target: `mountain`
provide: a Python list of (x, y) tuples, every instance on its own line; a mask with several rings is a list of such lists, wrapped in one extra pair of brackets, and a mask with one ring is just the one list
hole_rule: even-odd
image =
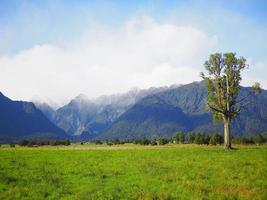
[(66, 138), (67, 136), (64, 131), (59, 128), (52, 123), (40, 110), (36, 108), (34, 104), (30, 102), (18, 101), (14, 101), (4, 96), (0, 91), (0, 142), (7, 142), (17, 140), (24, 138), (30, 138), (34, 139), (36, 138), (49, 139)]
[(36, 107), (43, 112), (43, 113), (51, 122), (54, 119), (56, 111), (55, 112), (54, 108), (47, 103), (43, 102), (42, 103), (40, 102), (34, 101), (36, 102), (33, 102)]
[(64, 130), (70, 135), (81, 135), (81, 133), (86, 132), (92, 133), (91, 132), (90, 127), (87, 127), (87, 125), (93, 118), (96, 114), (98, 109), (96, 104), (89, 100), (86, 96), (82, 95), (79, 95), (68, 104), (58, 109), (53, 120), (53, 122)]
[(102, 96), (94, 99), (90, 99), (82, 94), (70, 101), (70, 103), (58, 109), (55, 113), (51, 119), (51, 115), (41, 108), (50, 120), (59, 127), (66, 131), (69, 135), (77, 137), (81, 139), (89, 139), (94, 137), (107, 128), (122, 114), (138, 101), (143, 98), (149, 95), (164, 91), (170, 88), (179, 87), (174, 85), (170, 87), (150, 88), (145, 90), (133, 89), (126, 93)]
[[(223, 131), (222, 124), (214, 124), (211, 115), (207, 110), (205, 105), (206, 99), (206, 90), (204, 82), (196, 82), (147, 96), (139, 101), (124, 113), (106, 130), (96, 137), (102, 139), (113, 139), (117, 138), (122, 139), (126, 139), (148, 137), (155, 137), (166, 136), (170, 137), (174, 131), (182, 130), (187, 132), (192, 131), (199, 131), (207, 133), (210, 133), (214, 131), (221, 132)], [(252, 102), (246, 106), (241, 112), (239, 116), (232, 122), (232, 133), (236, 135), (250, 135), (267, 130), (267, 91), (264, 90), (259, 96), (251, 95), (248, 100)], [(245, 87), (241, 87), (240, 98), (247, 96), (251, 88)]]

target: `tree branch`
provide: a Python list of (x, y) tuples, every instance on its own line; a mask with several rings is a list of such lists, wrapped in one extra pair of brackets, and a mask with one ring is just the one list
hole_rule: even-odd
[(221, 110), (219, 109), (214, 107), (208, 103), (207, 104), (209, 107), (210, 108), (213, 110), (216, 110), (214, 111), (218, 112), (222, 114), (226, 114)]

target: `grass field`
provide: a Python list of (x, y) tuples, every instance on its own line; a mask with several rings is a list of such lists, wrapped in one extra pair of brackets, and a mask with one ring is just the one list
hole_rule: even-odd
[(44, 147), (34, 148), (22, 147), (10, 148), (4, 146), (0, 147), (0, 199), (106, 199), (267, 199), (267, 146), (240, 146), (237, 150), (225, 151), (220, 147), (185, 145), (169, 145), (161, 147), (145, 147), (136, 145), (127, 144), (118, 146), (73, 145), (66, 147)]

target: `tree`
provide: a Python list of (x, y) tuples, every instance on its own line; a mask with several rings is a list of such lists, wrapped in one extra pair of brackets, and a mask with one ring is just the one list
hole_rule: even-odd
[(190, 132), (188, 135), (188, 142), (190, 143), (194, 143), (196, 135), (196, 133), (194, 132)]
[(29, 142), (30, 141), (23, 139), (25, 140), (21, 140), (19, 143), (20, 146), (27, 146)]
[(197, 144), (204, 144), (205, 142), (205, 136), (203, 134), (199, 133), (198, 132), (195, 136), (195, 138), (194, 143)]
[(185, 141), (185, 134), (182, 132), (176, 132), (175, 134), (174, 132), (173, 139), (175, 142), (176, 143), (178, 144), (179, 143), (183, 144)]
[(243, 98), (238, 99), (238, 95), (240, 90), (240, 83), (242, 79), (241, 75), (241, 71), (248, 67), (248, 66), (244, 57), (237, 58), (235, 53), (224, 53), (223, 55), (220, 53), (211, 54), (208, 60), (204, 64), (205, 67), (208, 73), (207, 77), (202, 71), (201, 76), (206, 81), (207, 95), (207, 105), (213, 114), (215, 121), (223, 121), (224, 125), (224, 149), (231, 149), (230, 126), (231, 120), (237, 116), (240, 112), (241, 108), (249, 102), (245, 102), (248, 96), (255, 92), (256, 93), (261, 93), (260, 83), (255, 83), (249, 95)]
[(208, 145), (211, 137), (208, 135), (204, 135), (204, 144)]
[(67, 146), (71, 145), (71, 141), (68, 139), (67, 141), (66, 139), (65, 145)]
[(121, 143), (119, 139), (117, 138), (111, 142), (115, 145), (119, 145)]

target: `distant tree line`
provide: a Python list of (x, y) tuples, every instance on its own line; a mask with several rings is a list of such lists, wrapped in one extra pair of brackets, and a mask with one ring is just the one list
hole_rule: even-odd
[(29, 140), (25, 139), (20, 141), (19, 140), (18, 145), (23, 146), (33, 147), (36, 146), (42, 146), (47, 145), (54, 146), (63, 145), (67, 146), (71, 144), (71, 141), (69, 140)]
[[(209, 135), (197, 132), (191, 132), (187, 133), (181, 132), (178, 132), (174, 133), (172, 138), (167, 138), (163, 137), (155, 139), (144, 138), (138, 139), (120, 140), (118, 139), (106, 141), (97, 140), (91, 141), (97, 145), (107, 144), (108, 145), (117, 145), (121, 144), (130, 143), (141, 145), (149, 145), (153, 146), (158, 145), (165, 145), (169, 143), (180, 144), (184, 144), (215, 145), (222, 145), (224, 142), (222, 134), (214, 133), (210, 135)], [(267, 143), (267, 136), (266, 132), (261, 134), (257, 134), (254, 136), (249, 137), (243, 136), (239, 136), (233, 137), (232, 135), (232, 142), (235, 144), (262, 144)]]
[[(147, 138), (135, 139), (122, 140), (118, 139), (101, 141), (103, 140), (95, 140), (90, 142), (99, 145), (106, 144), (110, 146), (113, 145), (121, 145), (127, 143), (131, 143), (141, 145), (149, 145), (153, 146), (160, 145), (165, 145), (170, 143), (177, 144), (188, 144), (211, 145), (222, 145), (224, 141), (223, 140), (223, 135), (216, 133), (209, 135), (198, 132), (191, 132), (187, 133), (180, 131), (174, 133), (172, 138), (168, 138), (164, 137), (151, 139)], [(9, 143), (10, 147), (15, 147), (15, 144), (22, 146), (34, 147), (47, 145), (54, 146), (63, 145), (67, 146), (71, 144), (71, 140), (30, 140), (24, 139), (16, 143)], [(255, 144), (259, 145), (262, 144), (267, 143), (267, 133), (260, 133), (253, 136), (232, 136), (231, 139), (233, 144)], [(82, 141), (81, 144), (85, 144)]]

